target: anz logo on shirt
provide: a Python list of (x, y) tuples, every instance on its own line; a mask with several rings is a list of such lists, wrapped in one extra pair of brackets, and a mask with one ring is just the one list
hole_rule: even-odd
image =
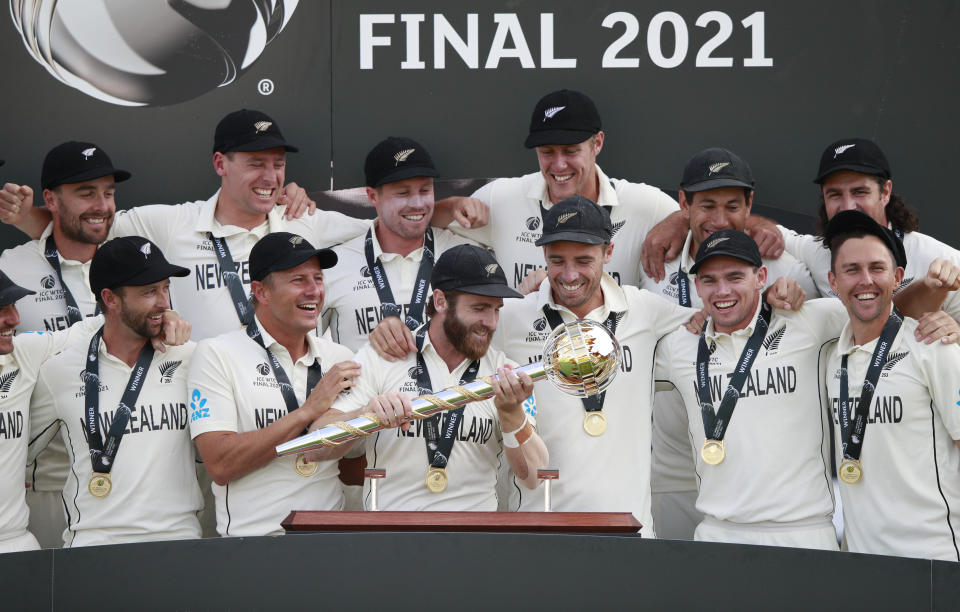
[(209, 407), (206, 406), (207, 402), (207, 399), (202, 397), (202, 395), (198, 389), (194, 389), (191, 395), (190, 406), (191, 412), (190, 423), (194, 422), (198, 420), (210, 417)]

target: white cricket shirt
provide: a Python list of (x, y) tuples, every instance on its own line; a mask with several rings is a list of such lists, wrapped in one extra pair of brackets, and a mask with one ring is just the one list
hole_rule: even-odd
[[(864, 435), (861, 457), (863, 476), (858, 483), (851, 485), (839, 481), (844, 513), (845, 537), (849, 551), (959, 561), (957, 531), (960, 525), (960, 451), (954, 441), (960, 438), (960, 346), (937, 343), (928, 345), (913, 339), (917, 321), (906, 317), (892, 345), (875, 390)], [(849, 394), (857, 402), (877, 340), (858, 347), (854, 344), (852, 331), (848, 324), (828, 352), (826, 387), (835, 430), (838, 464), (842, 457), (838, 420), (841, 355), (848, 355)]]
[[(355, 238), (333, 248), (338, 256), (338, 263), (332, 268), (324, 270), (325, 295), (320, 332), (330, 329), (332, 339), (353, 351), (359, 350), (367, 341), (369, 333), (378, 325), (381, 319), (380, 300), (365, 255), (365, 231)], [(406, 311), (409, 306), (423, 254), (423, 246), (405, 256), (394, 253), (384, 253), (378, 241), (376, 233), (372, 231), (374, 258), (382, 263), (395, 301)], [(434, 262), (448, 249), (460, 244), (474, 243), (445, 229), (434, 228)], [(429, 275), (425, 299), (430, 300)], [(368, 221), (368, 227), (372, 227), (373, 221)]]
[[(542, 220), (541, 204), (546, 211), (552, 207), (545, 180), (539, 171), (522, 177), (498, 179), (481, 187), (471, 196), (485, 202), (490, 208), (490, 221), (485, 227), (467, 230), (455, 223), (451, 224), (450, 229), (492, 248), (512, 287), (517, 288), (529, 271), (546, 267), (542, 249), (534, 244), (542, 235)], [(680, 207), (675, 201), (659, 189), (650, 185), (608, 178), (597, 165), (596, 170), (599, 183), (598, 205), (611, 207), (614, 250), (610, 263), (604, 268), (620, 285), (638, 285), (643, 274), (640, 259), (641, 248), (646, 235), (654, 226)]]
[[(42, 366), (31, 403), (31, 431), (42, 431), (56, 421), (61, 423), (60, 431), (66, 441), (71, 463), (63, 494), (69, 527), (64, 535), (65, 547), (196, 538), (201, 537), (197, 514), (202, 509), (202, 498), (196, 478), (194, 449), (188, 431), (188, 398), (186, 390), (186, 377), (195, 343), (167, 348), (166, 353), (155, 353), (118, 450), (111, 473), (112, 491), (105, 498), (96, 498), (87, 490), (92, 468), (85, 426), (85, 367), (89, 342), (94, 333), (87, 333)], [(133, 368), (108, 353), (101, 339), (99, 353), (99, 407), (101, 436), (106, 434)]]
[[(655, 532), (651, 514), (650, 479), (654, 349), (658, 339), (687, 321), (694, 311), (632, 286), (619, 287), (610, 275), (604, 274), (600, 286), (605, 302), (585, 318), (603, 323), (612, 311), (622, 314), (615, 332), (623, 354), (620, 372), (607, 390), (603, 410), (607, 423), (606, 433), (596, 437), (589, 435), (583, 426), (585, 412), (580, 398), (565, 394), (546, 381), (536, 383), (534, 391), (535, 405), (528, 410), (550, 452), (550, 467), (560, 471), (560, 479), (552, 483), (552, 507), (557, 511), (631, 512), (643, 525), (643, 534), (653, 537)], [(543, 345), (552, 330), (541, 309), (546, 304), (558, 309), (565, 323), (577, 319), (566, 307), (557, 307), (552, 297), (548, 278), (538, 290), (521, 300), (507, 300), (501, 312), (495, 343), (508, 357), (524, 365), (542, 360)], [(543, 511), (543, 486), (533, 491), (514, 485), (514, 494), (520, 493), (518, 503), (511, 502), (511, 510)]]
[[(655, 379), (672, 384), (681, 395), (688, 423), (688, 452), (694, 452), (699, 492), (696, 507), (703, 514), (734, 523), (747, 524), (767, 521), (779, 523), (831, 517), (834, 508), (829, 461), (829, 437), (821, 410), (821, 398), (813, 391), (823, 363), (825, 345), (837, 337), (848, 315), (840, 300), (820, 299), (806, 302), (799, 311), (773, 310), (766, 335), (745, 381), (724, 437), (726, 456), (718, 466), (704, 463), (699, 452), (706, 440), (695, 378), (699, 338), (683, 329), (671, 333), (658, 344)], [(716, 332), (710, 319), (704, 336), (711, 351), (709, 369), (711, 397), (716, 411), (759, 316), (759, 305), (749, 326), (728, 334)]]
[[(190, 431), (193, 438), (207, 432), (222, 431), (242, 433), (264, 428), (287, 414), (286, 406), (265, 350), (241, 329), (200, 342), (189, 373), (190, 405)], [(252, 536), (284, 533), (279, 523), (293, 510), (340, 510), (343, 502), (336, 461), (321, 462), (314, 475), (303, 477), (295, 471), (295, 456), (277, 457), (264, 466), (225, 485), (212, 484), (216, 503), (218, 532), (224, 536)], [(265, 345), (274, 353), (293, 385), (298, 402), (302, 405), (306, 398), (308, 369), (318, 358), (324, 373), (337, 363), (352, 359), (349, 350), (326, 339), (308, 335), (308, 352), (293, 365), (289, 352), (272, 337), (256, 318)]]
[[(423, 421), (414, 421), (408, 433), (398, 428), (378, 431), (357, 444), (364, 444), (369, 468), (386, 468), (386, 478), (378, 482), (378, 501), (380, 510), (439, 511), (496, 511), (498, 504), (496, 492), (497, 475), (503, 450), (501, 430), (493, 398), (487, 400), (472, 402), (465, 406), (447, 466), (448, 485), (444, 491), (435, 494), (426, 488), (425, 481), (429, 467), (423, 430)], [(373, 397), (392, 391), (401, 392), (413, 397), (420, 395), (416, 379), (416, 353), (409, 354), (406, 359), (392, 363), (382, 360), (367, 343), (353, 358), (361, 365), (361, 373), (350, 393), (341, 395), (332, 407), (347, 412), (366, 406)], [(438, 392), (459, 382), (470, 362), (465, 359), (451, 372), (435, 350), (427, 333), (422, 352), (433, 390)], [(497, 368), (511, 362), (501, 352), (490, 348), (480, 362), (477, 378), (497, 373)], [(370, 507), (370, 482), (368, 478), (364, 485), (364, 506)]]

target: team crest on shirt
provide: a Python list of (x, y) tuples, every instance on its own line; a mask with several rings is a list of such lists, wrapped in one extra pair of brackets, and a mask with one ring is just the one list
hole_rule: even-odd
[(87, 382), (97, 385), (98, 393), (109, 390), (109, 386), (102, 384), (98, 375), (87, 371), (85, 368), (79, 372), (79, 381), (80, 379), (79, 391), (75, 394), (75, 398), (85, 397), (86, 393), (86, 388)]
[(784, 326), (773, 332), (766, 337), (763, 342), (763, 345), (766, 350), (766, 355), (775, 354), (779, 349), (780, 344), (785, 334), (786, 328), (786, 324)]
[(161, 376), (160, 382), (166, 384), (172, 383), (174, 374), (182, 363), (182, 361), (166, 361), (157, 366)]
[(533, 321), (532, 330), (527, 333), (526, 342), (540, 345), (546, 340), (552, 331), (548, 322), (545, 316), (541, 316)]
[(515, 241), (519, 243), (534, 244), (541, 236), (540, 228), (542, 223), (539, 216), (529, 216), (523, 223), (524, 227), (526, 231), (520, 231), (515, 237)]
[(273, 376), (271, 366), (266, 362), (261, 362), (254, 367), (257, 374), (253, 379), (252, 383), (254, 387), (275, 388), (279, 388), (279, 384), (275, 377)]
[(909, 355), (909, 350), (897, 353), (890, 353), (883, 367), (881, 375), (884, 377), (888, 376), (888, 373), (901, 361)]
[(47, 274), (42, 277), (39, 282), (39, 286), (40, 290), (34, 295), (29, 297), (36, 303), (40, 303), (54, 301), (61, 301), (65, 299), (66, 291), (62, 288), (58, 287), (58, 283), (53, 274)]
[(365, 291), (374, 287), (371, 271), (367, 265), (363, 265), (360, 269), (360, 271), (358, 279), (352, 288), (353, 292)]
[(536, 216), (528, 217), (525, 223), (527, 228), (532, 231), (536, 230), (540, 227), (541, 223), (541, 219)]
[(16, 379), (20, 373), (20, 368), (6, 373), (0, 376), (0, 398), (5, 398), (9, 394)]
[(56, 280), (53, 275), (48, 274), (44, 276), (41, 280), (41, 287), (48, 290), (54, 288), (56, 284)]
[[(420, 389), (417, 384), (416, 380), (418, 367), (416, 365), (409, 368), (407, 372), (408, 379), (404, 381), (398, 391), (413, 396), (417, 396), (422, 394)], [(430, 393), (430, 390), (424, 390), (424, 393)]]
[(611, 237), (616, 235), (617, 232), (624, 226), (625, 222), (625, 220), (612, 224), (612, 228)]

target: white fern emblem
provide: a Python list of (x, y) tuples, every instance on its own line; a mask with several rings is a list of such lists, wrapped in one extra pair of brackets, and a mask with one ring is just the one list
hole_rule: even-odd
[(142, 245), (139, 250), (143, 254), (145, 258), (149, 257), (149, 256), (151, 252), (151, 243), (147, 242)]
[(783, 327), (766, 337), (763, 344), (768, 353), (777, 350), (786, 330), (786, 326)]
[(84, 157), (85, 160), (89, 160), (96, 150), (95, 146), (82, 151), (81, 153)]
[(487, 276), (491, 276), (496, 273), (499, 267), (499, 265), (495, 263), (485, 266), (485, 269)]
[(843, 145), (835, 148), (835, 152), (834, 159), (841, 154), (850, 149), (856, 146), (854, 142), (854, 144)]
[(394, 155), (395, 163), (395, 167), (399, 165), (399, 163), (406, 162), (407, 158), (416, 150), (413, 148), (400, 151)]
[(720, 162), (709, 165), (709, 169), (711, 175), (718, 172), (730, 164), (730, 162)]
[(264, 132), (269, 129), (273, 122), (265, 121), (259, 121), (254, 124), (255, 129), (255, 133), (260, 133)]
[(713, 248), (718, 244), (729, 239), (729, 237), (720, 237), (713, 240), (712, 240), (706, 244), (707, 249), (711, 249)]
[(20, 368), (11, 372), (9, 372), (0, 376), (0, 393), (9, 393), (12, 387), (14, 381), (20, 372)]
[(572, 211), (574, 212), (565, 213), (559, 216), (557, 222), (558, 225), (566, 223), (568, 221), (578, 214), (578, 211)]
[(549, 118), (553, 118), (556, 114), (565, 109), (565, 106), (558, 106), (549, 108), (544, 111), (544, 115), (543, 122), (544, 122)]
[(166, 383), (170, 383), (177, 368), (181, 365), (182, 361), (167, 361), (160, 364), (158, 368), (161, 375), (161, 382)]

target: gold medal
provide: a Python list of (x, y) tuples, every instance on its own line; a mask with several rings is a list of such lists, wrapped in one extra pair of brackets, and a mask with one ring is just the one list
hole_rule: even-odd
[(583, 427), (588, 434), (596, 437), (605, 433), (607, 426), (606, 416), (600, 411), (593, 411), (591, 412), (587, 412), (584, 418)]
[(844, 482), (851, 485), (860, 481), (862, 477), (862, 467), (859, 460), (848, 459), (844, 459), (839, 467), (838, 472), (839, 478)]
[(94, 497), (103, 498), (107, 496), (112, 491), (112, 483), (110, 475), (106, 473), (100, 473), (94, 472), (91, 476), (88, 483), (88, 490)]
[(295, 463), (295, 469), (298, 474), (304, 477), (309, 477), (316, 473), (319, 463), (314, 461), (307, 461), (304, 454), (301, 453), (296, 456)]
[(701, 452), (701, 456), (704, 462), (710, 465), (718, 465), (725, 459), (725, 449), (723, 441), (709, 439), (704, 442)]
[(428, 471), (425, 481), (426, 487), (433, 493), (440, 493), (446, 489), (448, 480), (446, 470), (442, 468), (431, 467)]

